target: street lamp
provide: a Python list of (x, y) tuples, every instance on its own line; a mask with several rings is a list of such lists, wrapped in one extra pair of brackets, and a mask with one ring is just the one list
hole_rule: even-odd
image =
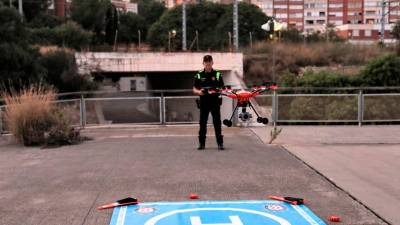
[(168, 50), (170, 53), (171, 49), (171, 41), (176, 35), (176, 31), (175, 29), (173, 30), (168, 32)]

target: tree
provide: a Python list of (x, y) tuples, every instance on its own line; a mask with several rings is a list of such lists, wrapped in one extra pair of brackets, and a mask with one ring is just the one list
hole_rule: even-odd
[[(42, 15), (46, 14), (47, 10), (51, 3), (51, 0), (34, 0), (26, 1), (28, 0), (23, 0), (23, 11), (25, 19), (29, 22), (35, 18)], [(9, 6), (10, 2), (10, 0), (0, 0), (0, 5)], [(13, 0), (12, 3), (12, 7), (18, 9), (18, 0)]]
[(304, 38), (299, 30), (295, 29), (290, 29), (288, 30), (283, 30), (281, 33), (281, 37), (283, 41), (288, 42), (298, 43), (304, 41)]
[(0, 7), (0, 80), (0, 84), (5, 86), (12, 85), (16, 88), (33, 81), (38, 81), (44, 76), (45, 71), (37, 61), (40, 56), (38, 50), (31, 47), (28, 40), (29, 32), (25, 27), (18, 12), (14, 9), (6, 7)]
[(139, 15), (129, 12), (127, 13), (121, 13), (120, 16), (120, 23), (118, 31), (118, 41), (124, 43), (131, 43), (133, 42), (137, 43), (138, 41), (138, 30), (140, 30), (143, 34), (145, 30), (145, 22), (145, 18)]
[(89, 46), (91, 38), (92, 38), (93, 34), (92, 32), (85, 31), (80, 25), (72, 21), (68, 22), (53, 29), (57, 38), (56, 43), (60, 46), (73, 48), (77, 50), (79, 50), (82, 48)]
[(94, 89), (95, 87), (94, 83), (86, 76), (78, 74), (78, 70), (75, 59), (74, 54), (63, 50), (59, 50), (50, 52), (43, 55), (40, 60), (40, 64), (45, 68), (47, 72), (44, 79), (48, 84), (52, 85), (60, 92), (70, 92), (88, 90)]
[[(199, 44), (201, 49), (221, 49), (226, 47), (228, 43), (228, 32), (232, 32), (232, 5), (225, 5), (206, 2), (201, 2), (198, 4), (188, 5), (187, 10), (187, 39), (189, 43), (194, 39), (196, 30), (199, 32)], [(147, 41), (154, 47), (166, 47), (168, 43), (168, 32), (175, 29), (178, 33), (174, 39), (174, 43), (181, 43), (182, 35), (181, 28), (182, 18), (182, 6), (178, 6), (163, 14), (161, 18), (155, 23), (151, 27), (148, 33), (148, 37)], [(244, 46), (249, 44), (249, 32), (252, 32), (253, 41), (266, 38), (266, 32), (261, 29), (261, 25), (268, 21), (268, 17), (256, 6), (244, 3), (239, 3), (239, 25), (240, 29), (239, 38), (240, 45)], [(180, 44), (175, 44), (174, 49), (180, 49)]]
[(41, 28), (45, 27), (52, 28), (59, 26), (65, 22), (64, 19), (61, 18), (53, 15), (46, 14), (42, 14), (37, 16), (36, 17), (28, 23), (29, 27), (34, 28)]
[[(239, 22), (239, 46), (248, 46), (250, 42), (250, 32), (252, 33), (252, 37), (253, 41), (267, 39), (267, 32), (261, 29), (261, 26), (267, 22), (270, 18), (263, 13), (260, 8), (252, 4), (244, 3), (242, 2), (238, 4)], [(229, 5), (223, 9), (227, 10), (224, 15), (220, 17), (216, 30), (218, 37), (217, 39), (220, 46), (228, 41), (228, 32), (232, 32), (233, 22), (232, 18), (233, 10), (233, 5)]]
[(115, 30), (108, 30), (106, 34), (106, 24), (110, 21), (107, 17), (107, 13), (112, 7), (111, 0), (73, 0), (71, 6), (71, 18), (79, 24), (85, 29), (94, 32), (95, 34), (93, 42), (95, 44), (104, 44), (106, 36), (110, 35), (110, 32), (115, 34)]
[(105, 40), (109, 45), (113, 45), (114, 41), (115, 41), (116, 33), (117, 30), (119, 25), (119, 14), (116, 8), (117, 7), (112, 6), (107, 9), (106, 17), (105, 34)]
[(76, 50), (80, 50), (83, 48), (88, 47), (91, 41), (93, 34), (92, 32), (84, 30), (80, 25), (73, 21), (68, 21), (68, 22), (59, 26), (53, 28), (45, 27), (32, 29), (32, 33), (31, 37), (32, 43), (42, 45), (56, 45), (61, 47), (65, 47), (72, 48)]
[(325, 27), (325, 32), (323, 33), (322, 34), (323, 37), (325, 37), (326, 41), (338, 42), (342, 42), (344, 40), (338, 36), (335, 30), (335, 25), (330, 23), (328, 23)]
[(15, 43), (2, 43), (0, 46), (0, 65), (2, 65), (0, 68), (0, 81), (1, 87), (5, 87), (7, 88), (11, 86), (18, 90), (21, 87), (27, 84), (37, 82), (43, 79), (46, 71), (38, 62), (40, 55), (37, 49), (27, 48)]
[(393, 27), (392, 34), (395, 39), (397, 39), (397, 55), (400, 56), (400, 20), (397, 20), (395, 26)]
[(14, 9), (9, 8), (5, 7), (1, 7), (0, 10), (0, 43), (15, 43), (26, 44), (27, 42), (28, 36), (28, 32), (25, 27), (18, 12)]
[(145, 40), (146, 39), (148, 30), (151, 26), (153, 24), (158, 20), (159, 20), (161, 16), (166, 10), (166, 9), (165, 5), (161, 2), (153, 0), (139, 0), (138, 5), (138, 14), (142, 17), (144, 18), (143, 29), (141, 31), (143, 35), (143, 40)]
[(400, 43), (400, 20), (397, 20), (395, 25), (392, 30), (392, 34), (394, 38), (398, 40)]
[(33, 1), (23, 1), (23, 12), (25, 17), (28, 22), (41, 15), (46, 13), (48, 8), (51, 3), (51, 0), (37, 0)]

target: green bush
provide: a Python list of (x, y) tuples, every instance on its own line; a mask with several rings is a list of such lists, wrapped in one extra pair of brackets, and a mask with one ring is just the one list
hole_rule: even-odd
[(55, 98), (55, 93), (52, 89), (47, 89), (42, 85), (33, 85), (20, 91), (21, 92), (15, 91), (3, 93), (2, 96), (5, 100), (6, 106), (5, 118), (7, 126), (18, 142), (19, 142), (27, 146), (34, 146), (46, 144), (51, 145), (69, 144), (79, 142), (81, 139), (78, 131), (71, 128), (67, 121), (63, 118), (62, 114), (55, 106), (53, 102)]
[(393, 54), (388, 54), (373, 60), (368, 64), (366, 66), (362, 72), (361, 71), (360, 77), (363, 86), (400, 86), (400, 57)]

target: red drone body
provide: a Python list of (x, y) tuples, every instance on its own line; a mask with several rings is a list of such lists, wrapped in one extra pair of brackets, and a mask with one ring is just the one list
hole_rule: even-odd
[(246, 112), (246, 108), (249, 107), (256, 113), (257, 117), (257, 122), (265, 124), (269, 123), (268, 122), (268, 118), (264, 118), (259, 116), (259, 115), (252, 105), (250, 99), (257, 96), (262, 93), (267, 91), (276, 89), (279, 87), (274, 83), (270, 83), (269, 85), (259, 86), (254, 86), (250, 91), (244, 90), (232, 90), (229, 86), (222, 89), (223, 90), (216, 90), (209, 93), (218, 93), (222, 95), (226, 96), (232, 99), (237, 99), (237, 104), (234, 110), (230, 119), (228, 120), (226, 119), (222, 122), (228, 127), (232, 126), (232, 119), (234, 114), (238, 107), (242, 107), (242, 111), (239, 115), (239, 118), (243, 121), (247, 121), (253, 117), (249, 112)]

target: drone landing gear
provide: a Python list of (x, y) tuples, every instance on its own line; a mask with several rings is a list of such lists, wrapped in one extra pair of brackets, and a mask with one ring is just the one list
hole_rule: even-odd
[(258, 123), (268, 124), (269, 121), (268, 118), (258, 117), (257, 120)]
[(224, 121), (223, 119), (223, 124), (228, 127), (231, 127), (233, 123), (232, 122), (231, 120), (225, 119)]
[(244, 102), (246, 103), (237, 104), (229, 120), (227, 119), (223, 120), (223, 124), (228, 127), (230, 127), (233, 125), (232, 120), (233, 116), (238, 108), (238, 107), (242, 107), (242, 112), (239, 116), (240, 119), (245, 122), (246, 121), (250, 119), (251, 119), (251, 114), (247, 112), (246, 111), (246, 107), (248, 106), (256, 113), (257, 117), (257, 122), (260, 123), (264, 124), (268, 124), (269, 120), (265, 116), (265, 118), (260, 116), (251, 104), (250, 102)]

